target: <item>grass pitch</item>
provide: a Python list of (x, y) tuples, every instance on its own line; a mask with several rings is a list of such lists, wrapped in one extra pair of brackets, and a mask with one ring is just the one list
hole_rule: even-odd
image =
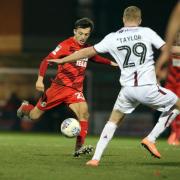
[[(45, 134), (34, 134), (0, 133), (0, 180), (75, 180), (115, 180), (119, 179), (124, 180), (146, 180), (163, 179), (176, 180), (180, 179), (180, 147), (174, 147), (167, 145), (166, 140), (158, 140), (158, 148), (162, 155), (162, 159), (155, 159), (149, 155), (149, 154), (145, 149), (141, 147), (140, 142), (141, 139), (125, 138), (114, 138), (107, 148), (101, 161), (100, 166), (96, 168), (85, 166), (86, 161), (90, 159), (91, 155), (75, 158), (71, 156), (74, 148), (75, 139), (69, 139), (57, 134), (53, 135)], [(98, 139), (98, 137), (89, 137), (86, 142), (95, 146)]]

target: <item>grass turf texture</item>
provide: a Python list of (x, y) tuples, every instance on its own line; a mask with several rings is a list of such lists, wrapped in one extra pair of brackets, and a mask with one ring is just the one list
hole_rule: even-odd
[[(72, 157), (72, 153), (74, 148), (75, 139), (69, 139), (57, 134), (53, 135), (45, 134), (18, 134), (0, 133), (0, 179), (3, 180), (66, 180), (101, 180), (115, 180), (119, 179), (124, 180), (134, 180), (163, 179), (176, 180), (180, 179), (180, 147), (176, 147), (168, 146), (165, 140), (158, 140), (158, 148), (162, 154), (162, 159), (155, 159), (149, 155), (149, 154), (145, 149), (141, 147), (140, 142), (141, 139), (125, 138), (120, 137), (114, 139), (109, 145), (103, 157), (99, 167), (96, 168), (92, 167), (88, 167), (85, 165), (86, 161), (90, 159), (91, 155), (84, 156), (77, 158)], [(87, 137), (87, 143), (95, 146), (95, 145), (99, 137)]]

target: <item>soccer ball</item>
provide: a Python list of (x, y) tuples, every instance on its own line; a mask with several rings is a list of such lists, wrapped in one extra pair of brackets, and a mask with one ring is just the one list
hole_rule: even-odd
[(76, 119), (72, 118), (68, 118), (64, 120), (61, 125), (61, 131), (64, 136), (72, 138), (73, 137), (74, 137), (78, 136), (81, 130), (81, 127), (79, 123)]

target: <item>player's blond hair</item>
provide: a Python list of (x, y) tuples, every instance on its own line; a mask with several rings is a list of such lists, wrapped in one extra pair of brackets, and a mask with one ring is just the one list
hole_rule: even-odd
[(135, 6), (131, 6), (127, 7), (124, 11), (123, 15), (123, 19), (126, 21), (141, 21), (141, 12), (140, 8), (139, 8)]

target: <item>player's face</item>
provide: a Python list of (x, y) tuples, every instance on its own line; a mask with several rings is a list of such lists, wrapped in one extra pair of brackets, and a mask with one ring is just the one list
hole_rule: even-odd
[(81, 45), (84, 45), (89, 37), (91, 32), (91, 28), (89, 27), (87, 28), (78, 28), (74, 30), (74, 37), (77, 42)]

